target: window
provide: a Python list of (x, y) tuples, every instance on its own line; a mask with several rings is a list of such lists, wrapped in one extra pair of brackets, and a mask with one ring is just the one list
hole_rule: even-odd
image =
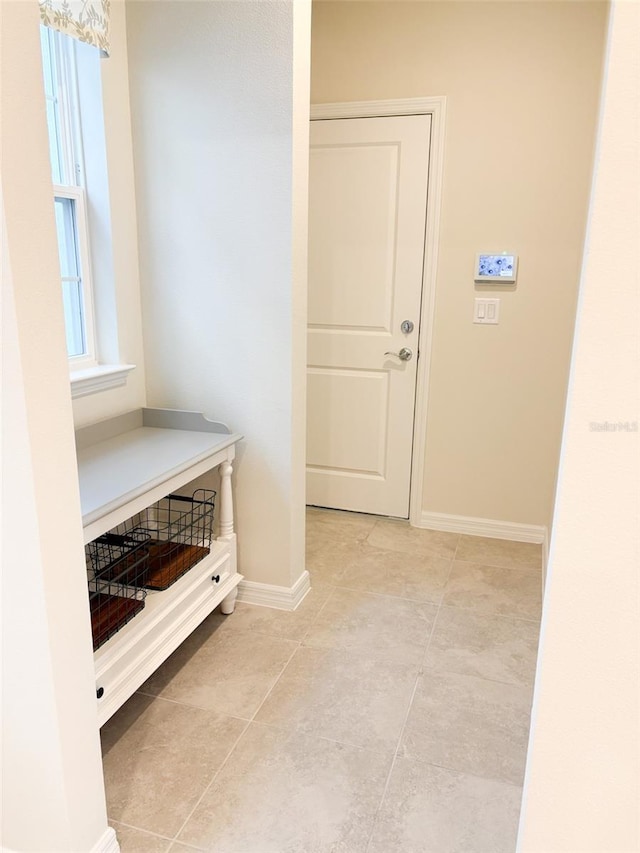
[(82, 154), (82, 137), (79, 114), (76, 59), (73, 38), (41, 26), (41, 36), (50, 156), (54, 189), (55, 220), (57, 230), (68, 357), (74, 361), (73, 367), (88, 366), (97, 363), (93, 309), (93, 297), (86, 207), (86, 192)]
[(124, 384), (128, 372), (134, 365), (119, 364), (117, 318), (115, 301), (105, 129), (102, 102), (101, 61), (98, 48), (79, 42), (67, 35), (42, 26), (41, 37), (45, 95), (56, 226), (57, 231), (67, 348), (71, 374), (72, 396), (76, 397)]

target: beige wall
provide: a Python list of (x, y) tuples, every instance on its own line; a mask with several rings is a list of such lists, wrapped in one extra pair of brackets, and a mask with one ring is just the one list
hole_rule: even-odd
[[(640, 552), (640, 455), (638, 447), (640, 412), (640, 178), (640, 3), (619, 2), (614, 5), (605, 95), (576, 334), (543, 621), (519, 847), (521, 853), (634, 853), (640, 850), (640, 632), (638, 560)], [(624, 425), (621, 430), (593, 430), (592, 424)]]
[[(313, 6), (312, 49), (312, 103), (445, 95), (447, 99), (445, 164), (427, 436), (423, 507), (425, 511), (546, 526), (551, 518), (591, 170), (607, 10), (600, 2), (316, 2)], [(520, 264), (517, 288), (490, 293), (501, 297), (501, 319), (498, 327), (473, 326), (473, 261), (478, 250), (519, 252)]]

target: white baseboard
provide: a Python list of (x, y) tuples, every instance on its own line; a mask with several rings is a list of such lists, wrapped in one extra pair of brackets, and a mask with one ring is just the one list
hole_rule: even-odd
[(255, 582), (244, 580), (238, 586), (238, 601), (250, 604), (270, 607), (283, 610), (292, 611), (297, 608), (311, 588), (309, 573), (305, 569), (292, 587), (287, 587)]
[(120, 847), (117, 839), (115, 830), (111, 827), (107, 827), (107, 828), (97, 843), (92, 848), (91, 853), (120, 853)]
[[(96, 844), (91, 849), (90, 853), (122, 853), (117, 839), (115, 830), (111, 827), (107, 828)], [(20, 853), (15, 849), (2, 844), (0, 848), (1, 853)]]
[(547, 527), (540, 525), (519, 524), (511, 522), (422, 511), (420, 518), (420, 522), (417, 526), (428, 529), (516, 541), (540, 544), (545, 543), (547, 536)]

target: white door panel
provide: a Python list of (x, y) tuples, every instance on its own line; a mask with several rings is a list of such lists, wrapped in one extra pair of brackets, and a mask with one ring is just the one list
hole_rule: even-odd
[[(313, 182), (322, 188), (321, 194), (316, 193), (310, 212), (310, 267), (313, 271), (314, 282), (323, 284), (309, 288), (308, 323), (315, 328), (336, 328), (390, 330), (393, 284), (393, 247), (395, 235), (398, 150), (396, 146), (357, 146), (313, 148)], [(363, 286), (366, 290), (366, 302), (362, 298)], [(368, 214), (362, 217), (363, 208)]]
[[(309, 368), (308, 383), (310, 404), (309, 415), (314, 422), (325, 423), (326, 428), (322, 430), (311, 430), (307, 453), (308, 465), (313, 468), (336, 472), (356, 474), (360, 473), (381, 477), (385, 477), (386, 423), (388, 400), (388, 375), (383, 371), (370, 371), (330, 368)], [(352, 440), (353, 434), (358, 436), (357, 443)]]
[[(408, 512), (418, 336), (424, 245), (430, 121), (428, 115), (383, 118), (313, 121), (311, 127), (309, 245), (307, 500), (310, 504), (406, 517)], [(385, 352), (399, 352), (402, 347), (413, 349), (413, 359), (403, 362)], [(416, 324), (412, 334), (403, 334), (399, 325), (407, 318)]]

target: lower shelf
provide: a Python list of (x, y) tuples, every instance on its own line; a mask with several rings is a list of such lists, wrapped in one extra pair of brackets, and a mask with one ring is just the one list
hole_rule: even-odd
[[(94, 544), (94, 564), (99, 564), (96, 555), (100, 548), (108, 550), (108, 558), (114, 558), (102, 569), (93, 582), (97, 588), (90, 590), (90, 609), (94, 652), (110, 639), (144, 608), (146, 591), (165, 591), (208, 555), (211, 547), (173, 541), (149, 540), (133, 548), (127, 543), (100, 542)], [(113, 535), (112, 539), (125, 539)]]
[(153, 540), (148, 544), (149, 558), (149, 568), (142, 585), (147, 589), (163, 591), (167, 589), (177, 580), (209, 553), (209, 548), (197, 545), (192, 545), (168, 541)]
[(91, 610), (91, 620), (94, 652), (125, 625), (138, 613), (143, 609), (145, 604), (144, 600), (105, 594), (97, 594), (92, 597), (90, 602)]
[(211, 543), (210, 553), (164, 591), (150, 590), (144, 602), (144, 610), (101, 646), (94, 654), (96, 677), (98, 723), (101, 727), (110, 717), (180, 644), (215, 607), (227, 601), (226, 613), (231, 612), (235, 598), (235, 591), (243, 576), (236, 572), (236, 541), (234, 536), (226, 540), (218, 540)]

